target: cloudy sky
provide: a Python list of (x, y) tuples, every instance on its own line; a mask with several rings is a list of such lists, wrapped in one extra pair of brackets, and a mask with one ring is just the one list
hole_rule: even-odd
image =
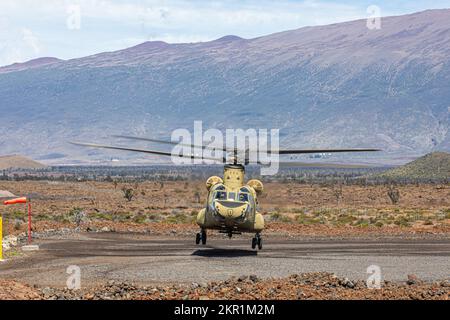
[(354, 0), (187, 0), (18, 0), (0, 0), (0, 66), (44, 56), (52, 56), (67, 59), (84, 56), (100, 52), (117, 50), (151, 40), (162, 40), (168, 42), (192, 42), (212, 40), (230, 34), (250, 38), (304, 26), (325, 24), (369, 17), (368, 7), (376, 4), (381, 10), (381, 15), (396, 15), (436, 8), (450, 8), (450, 0), (382, 0), (376, 1)]

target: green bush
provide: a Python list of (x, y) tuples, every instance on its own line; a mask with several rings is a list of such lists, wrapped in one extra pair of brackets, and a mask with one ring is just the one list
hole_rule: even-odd
[(395, 225), (403, 227), (409, 227), (410, 225), (410, 223), (407, 218), (403, 217), (398, 217), (400, 218), (397, 218), (394, 222)]

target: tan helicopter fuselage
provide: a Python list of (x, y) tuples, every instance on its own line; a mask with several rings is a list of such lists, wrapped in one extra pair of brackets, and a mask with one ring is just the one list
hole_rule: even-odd
[(216, 176), (210, 177), (207, 181), (208, 196), (206, 208), (202, 209), (198, 214), (197, 219), (197, 224), (204, 230), (211, 229), (220, 230), (224, 232), (231, 233), (251, 232), (259, 234), (264, 228), (264, 218), (257, 210), (257, 196), (261, 194), (263, 190), (263, 184), (258, 180), (251, 180), (244, 184), (245, 172), (244, 166), (238, 165), (226, 165), (224, 169), (224, 175), (223, 179)]

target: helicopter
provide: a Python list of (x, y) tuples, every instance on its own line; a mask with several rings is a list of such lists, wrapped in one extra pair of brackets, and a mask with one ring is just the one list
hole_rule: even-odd
[[(207, 179), (206, 184), (208, 194), (205, 207), (198, 212), (196, 222), (200, 229), (195, 238), (196, 244), (207, 245), (207, 230), (216, 230), (220, 233), (227, 234), (229, 238), (244, 233), (254, 233), (251, 243), (252, 249), (262, 249), (263, 245), (261, 233), (265, 228), (264, 216), (258, 211), (258, 198), (264, 191), (263, 183), (256, 179), (245, 181), (245, 166), (250, 164), (249, 158), (250, 150), (239, 150), (235, 148), (220, 148), (190, 144), (179, 143), (167, 140), (127, 136), (113, 136), (117, 138), (150, 142), (161, 144), (189, 147), (193, 149), (200, 148), (204, 150), (209, 149), (215, 151), (219, 150), (232, 155), (218, 159), (194, 154), (176, 156), (193, 159), (212, 160), (224, 163), (223, 177), (213, 176)], [(376, 149), (328, 149), (324, 150), (312, 149), (280, 149), (265, 152), (281, 155), (306, 154), (318, 154), (376, 152), (382, 150)], [(71, 144), (86, 147), (145, 153), (163, 156), (174, 156), (169, 152), (89, 143), (71, 142)], [(240, 155), (244, 154), (243, 161)]]

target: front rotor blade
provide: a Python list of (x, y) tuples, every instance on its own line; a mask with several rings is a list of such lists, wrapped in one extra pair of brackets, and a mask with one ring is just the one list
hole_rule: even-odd
[(106, 149), (126, 151), (143, 153), (159, 155), (166, 156), (184, 157), (185, 158), (195, 159), (210, 160), (219, 161), (223, 163), (225, 162), (225, 159), (220, 159), (216, 158), (199, 156), (191, 155), (186, 156), (181, 154), (179, 155), (173, 155), (172, 153), (160, 151), (152, 150), (141, 149), (129, 148), (116, 146), (102, 145), (89, 143), (69, 142), (74, 145), (95, 148)]
[(152, 142), (157, 143), (171, 145), (176, 145), (186, 147), (197, 148), (211, 150), (217, 150), (227, 152), (228, 152), (232, 150), (226, 148), (220, 147), (214, 148), (216, 147), (204, 146), (200, 146), (193, 144), (178, 143), (176, 142), (166, 140), (162, 140), (150, 138), (137, 137), (129, 136), (115, 135), (112, 137), (119, 138), (133, 140)]

